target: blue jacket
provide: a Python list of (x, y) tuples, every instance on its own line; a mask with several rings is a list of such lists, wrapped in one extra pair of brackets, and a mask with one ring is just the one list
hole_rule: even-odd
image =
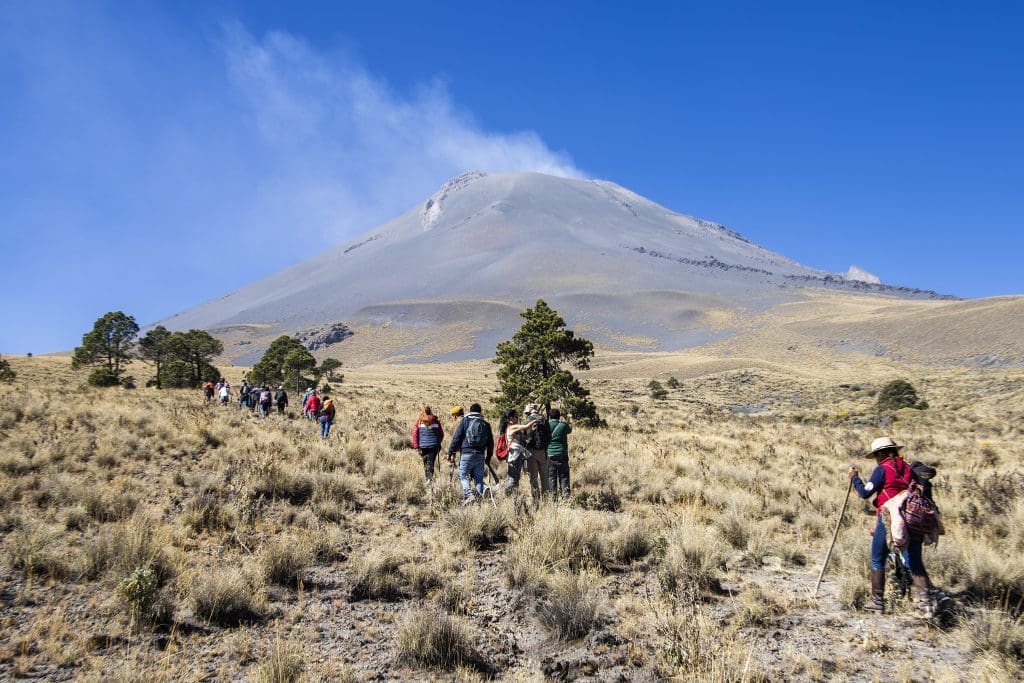
[[(448, 450), (448, 455), (453, 455), (457, 451), (461, 451), (462, 456), (481, 456), (486, 455), (486, 459), (490, 460), (493, 454), (494, 442), (491, 426), (480, 413), (471, 412), (461, 419), (452, 437)], [(483, 421), (485, 433), (484, 449), (475, 448), (468, 443), (467, 429), (470, 422), (475, 419)]]

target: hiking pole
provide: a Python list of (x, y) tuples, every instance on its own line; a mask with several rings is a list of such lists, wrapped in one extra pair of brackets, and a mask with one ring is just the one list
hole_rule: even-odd
[(490, 463), (485, 460), (485, 464), (492, 477), (495, 484), (497, 485), (500, 481), (495, 471), (490, 464)]
[(853, 481), (851, 476), (842, 508), (839, 514), (833, 536), (824, 561), (815, 585), (814, 596), (816, 598), (818, 594), (820, 585), (836, 542), (843, 517), (847, 508), (850, 495), (853, 485)]

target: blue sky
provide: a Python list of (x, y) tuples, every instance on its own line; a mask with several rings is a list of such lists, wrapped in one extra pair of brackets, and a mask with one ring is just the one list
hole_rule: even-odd
[(1024, 4), (1015, 2), (921, 3), (476, 2), (7, 3), (0, 7), (0, 262), (7, 283), (0, 353), (46, 352), (73, 347), (98, 315), (120, 308), (148, 323), (276, 271), (399, 214), (461, 170), (535, 170), (610, 179), (677, 211), (724, 223), (752, 240), (813, 267), (843, 272), (853, 263), (891, 282), (972, 297), (1024, 293), (1024, 41)]

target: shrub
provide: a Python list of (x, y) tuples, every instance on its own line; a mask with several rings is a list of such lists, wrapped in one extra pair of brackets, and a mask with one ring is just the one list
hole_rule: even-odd
[(12, 370), (8, 361), (0, 358), (0, 383), (12, 383), (16, 378), (16, 374), (14, 370)]
[(235, 626), (245, 621), (252, 621), (259, 618), (259, 611), (262, 601), (262, 586), (254, 586), (252, 580), (240, 571), (206, 571), (197, 579), (192, 588), (190, 597), (193, 609), (197, 617), (210, 623), (223, 626)]
[(173, 608), (170, 602), (161, 595), (159, 588), (159, 581), (155, 572), (150, 568), (138, 567), (120, 582), (117, 592), (128, 608), (132, 626), (147, 625), (156, 625), (168, 623), (171, 619)]
[(97, 387), (110, 387), (119, 385), (120, 379), (117, 373), (110, 369), (105, 367), (101, 367), (92, 371), (88, 376), (87, 381), (89, 385)]
[(482, 659), (474, 647), (475, 639), (466, 626), (455, 617), (435, 609), (426, 608), (414, 612), (400, 625), (398, 633), (398, 654), (401, 659), (413, 665), (450, 670), (460, 666), (470, 666), (476, 668), (484, 668)]
[(677, 593), (690, 587), (700, 590), (720, 589), (718, 574), (725, 568), (726, 554), (725, 545), (712, 529), (692, 521), (675, 529), (666, 540), (664, 556), (661, 562), (659, 577), (663, 590), (672, 593)]
[(601, 601), (599, 590), (599, 576), (592, 572), (583, 572), (577, 575), (569, 574), (558, 574), (548, 579), (544, 597), (538, 608), (538, 616), (542, 624), (547, 628), (560, 640), (574, 640), (582, 637), (589, 633), (598, 620)]
[(917, 391), (907, 380), (897, 379), (886, 384), (878, 394), (876, 405), (878, 411), (894, 411), (903, 408), (909, 408), (924, 409), (928, 407), (927, 403), (919, 399)]
[(661, 400), (667, 398), (668, 392), (660, 382), (652, 379), (648, 385), (650, 391), (650, 395), (652, 399)]
[(681, 385), (680, 381), (676, 377), (672, 376), (666, 381), (666, 386), (671, 389), (678, 389)]

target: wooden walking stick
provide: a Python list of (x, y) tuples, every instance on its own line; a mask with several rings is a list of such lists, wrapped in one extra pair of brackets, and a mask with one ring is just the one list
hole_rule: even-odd
[(847, 490), (843, 505), (836, 523), (835, 530), (824, 561), (815, 585), (814, 593), (814, 597), (817, 597), (822, 579), (836, 542), (840, 527), (847, 508), (851, 490), (853, 485), (851, 477)]

